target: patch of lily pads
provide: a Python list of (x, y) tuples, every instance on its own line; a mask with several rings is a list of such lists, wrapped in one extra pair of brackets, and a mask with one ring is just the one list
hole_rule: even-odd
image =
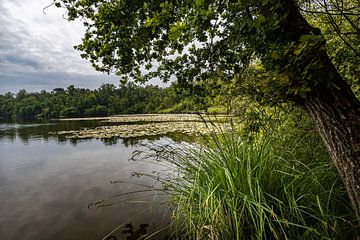
[(103, 121), (108, 122), (117, 123), (121, 123), (152, 122), (191, 122), (202, 121), (202, 116), (198, 114), (141, 114), (137, 115), (129, 115), (113, 116)]
[[(151, 114), (149, 115), (130, 115), (110, 117), (102, 120), (108, 123), (125, 123), (120, 125), (106, 126), (102, 126), (90, 129), (86, 128), (81, 130), (63, 131), (58, 132), (55, 134), (64, 135), (68, 138), (84, 139), (85, 138), (97, 138), (101, 139), (117, 137), (122, 138), (130, 138), (151, 136), (164, 135), (172, 133), (181, 133), (196, 136), (222, 132), (230, 128), (229, 124), (223, 123), (212, 124), (204, 122), (201, 116), (193, 114)], [(138, 122), (142, 124), (133, 124)], [(130, 123), (132, 124), (125, 124)]]
[(130, 114), (128, 115), (117, 115), (105, 117), (98, 117), (76, 118), (64, 118), (59, 121), (68, 121), (75, 120), (73, 121), (84, 120), (101, 120), (102, 122), (117, 123), (126, 123), (149, 122), (183, 122), (204, 121), (202, 120), (211, 121), (221, 121), (230, 117), (226, 115), (218, 115), (192, 114)]

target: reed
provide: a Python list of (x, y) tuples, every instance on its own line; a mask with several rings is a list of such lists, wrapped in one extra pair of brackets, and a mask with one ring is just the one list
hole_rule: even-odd
[(324, 148), (316, 134), (308, 134), (296, 136), (276, 130), (269, 131), (265, 134), (259, 134), (257, 138), (245, 139), (235, 130), (207, 137), (206, 143), (201, 145), (191, 144), (182, 145), (177, 147), (171, 145), (152, 147), (157, 160), (166, 160), (175, 170), (175, 174), (162, 178), (163, 187), (170, 196), (169, 201), (173, 209), (173, 231), (175, 239), (331, 239), (353, 239), (357, 230), (352, 209), (345, 189)]

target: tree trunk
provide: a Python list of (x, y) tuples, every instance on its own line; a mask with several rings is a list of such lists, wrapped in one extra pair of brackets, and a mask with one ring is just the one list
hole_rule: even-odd
[[(343, 181), (358, 219), (360, 222), (360, 103), (345, 80), (338, 73), (326, 52), (324, 41), (319, 30), (310, 26), (304, 17), (300, 13), (294, 0), (278, 0), (277, 16), (283, 16), (278, 19), (278, 27), (265, 36), (266, 46), (275, 46), (267, 52), (264, 59), (272, 64), (269, 66), (275, 66), (279, 73), (287, 76), (289, 84), (284, 86), (285, 91), (279, 90), (279, 96), (285, 92), (289, 93), (285, 98), (298, 104), (309, 112), (315, 124), (317, 129), (326, 145)], [(261, 12), (267, 17), (269, 23), (274, 15), (267, 7), (261, 7)], [(287, 49), (280, 53), (281, 59), (273, 59), (272, 55), (273, 50), (278, 51), (282, 49)], [(299, 95), (288, 89), (304, 89), (306, 87), (309, 91)], [(303, 36), (309, 37), (306, 43)]]
[(327, 80), (320, 84), (317, 89), (312, 91), (311, 95), (304, 101), (304, 105), (310, 114), (315, 124), (317, 129), (326, 145), (333, 160), (338, 170), (349, 195), (352, 204), (358, 219), (360, 219), (360, 104), (358, 100), (344, 80), (339, 75), (329, 59), (323, 59), (327, 62), (328, 76), (324, 76)]

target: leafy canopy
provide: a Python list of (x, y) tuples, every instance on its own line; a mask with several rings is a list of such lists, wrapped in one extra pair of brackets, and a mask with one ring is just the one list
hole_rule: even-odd
[(239, 75), (245, 67), (255, 59), (260, 59), (265, 69), (285, 73), (262, 82), (264, 90), (275, 94), (276, 101), (288, 97), (298, 96), (302, 98), (322, 80), (321, 63), (318, 52), (324, 52), (325, 40), (318, 29), (310, 26), (300, 14), (299, 5), (305, 10), (322, 9), (317, 4), (321, 2), (330, 2), (334, 0), (319, 1), (297, 0), (152, 0), (53, 0), (56, 6), (66, 8), (70, 20), (81, 19), (87, 28), (82, 43), (75, 48), (83, 52), (81, 56), (90, 61), (97, 70), (120, 75), (125, 83), (130, 77), (139, 82), (144, 82), (152, 78), (158, 77), (166, 82), (175, 77), (180, 84), (190, 87), (196, 82), (204, 85), (204, 80), (217, 79), (227, 80)]
[(313, 25), (321, 29), (321, 31), (327, 41), (326, 49), (333, 62), (337, 69), (344, 79), (346, 79), (353, 89), (353, 90), (358, 97), (360, 96), (360, 0), (329, 0), (325, 1), (321, 0), (314, 0), (309, 3), (304, 4), (301, 8), (307, 20)]
[(174, 74), (180, 82), (204, 79), (221, 73), (222, 77), (231, 78), (249, 63), (254, 54), (261, 57), (265, 52), (266, 41), (269, 37), (276, 38), (276, 31), (280, 21), (286, 21), (286, 17), (279, 14), (274, 14), (284, 1), (254, 0), (145, 0), (53, 0), (56, 5), (67, 9), (69, 20), (80, 18), (84, 21), (87, 30), (82, 43), (75, 48), (83, 51), (82, 57), (89, 60), (97, 70), (109, 73), (113, 72), (125, 78), (130, 77), (142, 82), (154, 77), (158, 77), (167, 82)]

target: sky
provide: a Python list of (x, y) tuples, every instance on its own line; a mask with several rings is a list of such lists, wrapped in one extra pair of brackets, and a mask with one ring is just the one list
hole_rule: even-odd
[(80, 43), (85, 29), (79, 21), (69, 22), (63, 18), (64, 10), (53, 6), (45, 10), (45, 15), (43, 12), (44, 7), (52, 3), (52, 0), (0, 0), (0, 93), (11, 92), (15, 93), (21, 89), (25, 89), (29, 92), (44, 90), (50, 91), (57, 87), (65, 88), (71, 84), (77, 87), (94, 89), (105, 83), (111, 83), (118, 87), (119, 79), (115, 76), (97, 72), (93, 70), (91, 64), (80, 57), (80, 52), (72, 47)]

